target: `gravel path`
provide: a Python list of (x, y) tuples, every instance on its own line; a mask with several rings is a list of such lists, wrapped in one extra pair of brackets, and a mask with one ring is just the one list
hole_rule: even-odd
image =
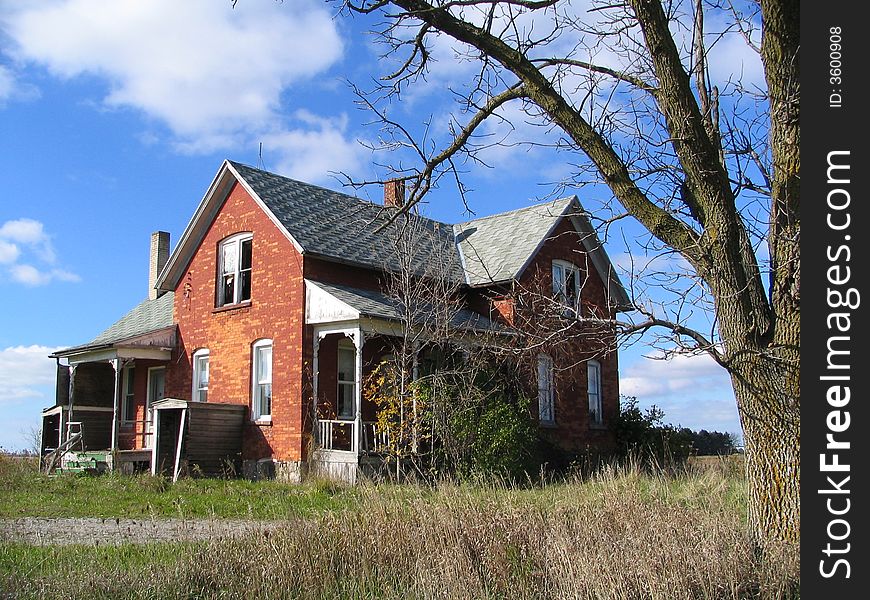
[(0, 540), (20, 542), (35, 545), (55, 545), (78, 544), (96, 545), (182, 541), (196, 541), (272, 531), (279, 527), (279, 522), (235, 519), (135, 519), (95, 518), (30, 518), (0, 519)]

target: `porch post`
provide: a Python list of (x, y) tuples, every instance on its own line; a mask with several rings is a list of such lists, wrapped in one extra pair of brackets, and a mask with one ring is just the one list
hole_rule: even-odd
[(355, 369), (356, 373), (354, 391), (355, 415), (354, 438), (354, 445), (353, 450), (358, 456), (361, 445), (362, 423), (361, 407), (363, 374), (362, 375), (363, 361), (363, 356), (364, 334), (362, 328), (358, 326), (355, 332), (354, 338), (356, 352), (355, 353)]
[(114, 388), (113, 411), (112, 424), (111, 449), (113, 452), (118, 449), (119, 424), (120, 410), (121, 376), (121, 359), (115, 358), (109, 362), (114, 370)]
[(319, 369), (319, 347), (321, 339), (319, 329), (313, 328), (313, 346), (312, 369), (312, 412), (313, 420), (312, 431), (313, 437), (317, 445), (323, 444), (320, 435), (318, 417)]
[(73, 420), (74, 402), (75, 378), (77, 367), (78, 366), (74, 364), (69, 366), (70, 372), (69, 386), (68, 395), (68, 416), (67, 420), (71, 421)]
[[(412, 431), (412, 452), (416, 454), (418, 450), (418, 430), (417, 432), (418, 420), (417, 393), (416, 387), (412, 387), (412, 412), (414, 425)], [(420, 342), (415, 340), (412, 347), (413, 354), (412, 365), (412, 382), (416, 382), (419, 376), (419, 362)]]

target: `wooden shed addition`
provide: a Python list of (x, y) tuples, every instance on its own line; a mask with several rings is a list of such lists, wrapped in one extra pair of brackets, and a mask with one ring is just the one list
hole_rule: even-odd
[(220, 476), (239, 472), (241, 464), (242, 431), (247, 406), (238, 404), (210, 403), (168, 398), (152, 404), (156, 440), (152, 447), (151, 474), (168, 474), (175, 480), (182, 474), (212, 476)]

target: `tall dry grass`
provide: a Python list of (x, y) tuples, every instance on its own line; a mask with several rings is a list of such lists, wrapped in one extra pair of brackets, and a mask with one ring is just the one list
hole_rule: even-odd
[(676, 476), (610, 468), (585, 481), (578, 480), (531, 489), (516, 489), (505, 485), (475, 486), (446, 483), (433, 490), (419, 487), (416, 493), (388, 486), (363, 487), (358, 508), (288, 521), (277, 532), (192, 546), (173, 563), (126, 568), (106, 560), (101, 567), (63, 576), (32, 577), (25, 581), (6, 580), (22, 596), (173, 598), (560, 598), (594, 599), (789, 598), (798, 596), (798, 548), (788, 547), (769, 553), (763, 561), (753, 554), (744, 523), (744, 499), (740, 480), (709, 468)]

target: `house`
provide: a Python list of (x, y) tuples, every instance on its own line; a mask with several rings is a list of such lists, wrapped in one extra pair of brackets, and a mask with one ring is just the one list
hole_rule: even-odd
[[(383, 206), (229, 161), (224, 161), (171, 254), (168, 234), (158, 231), (151, 238), (148, 298), (87, 344), (54, 352), (58, 365), (57, 404), (43, 411), (42, 445), (45, 467), (146, 469), (178, 475), (180, 469), (216, 474), (236, 459), (247, 476), (270, 474), (284, 480), (300, 480), (309, 468), (352, 481), (363, 465), (377, 459), (375, 408), (362, 394), (361, 381), (388, 350), (385, 342), (404, 326), (395, 300), (383, 291), (384, 274), (402, 268), (393, 241), (403, 224), (391, 218), (405, 197), (401, 180), (387, 184)], [(609, 425), (618, 412), (618, 360), (610, 321), (630, 301), (576, 196), (452, 225), (411, 214), (408, 218), (419, 232), (409, 267), (425, 269), (435, 254), (443, 260), (442, 276), (456, 282), (464, 306), (455, 314), (456, 327), (507, 332), (520, 329), (520, 315), (537, 312), (527, 294), (556, 307), (560, 327), (587, 328), (576, 316), (593, 316), (606, 325), (567, 352), (549, 352), (560, 339), (543, 340), (535, 351), (529, 394), (539, 400), (533, 411), (543, 434), (564, 448), (605, 447), (614, 441)]]

